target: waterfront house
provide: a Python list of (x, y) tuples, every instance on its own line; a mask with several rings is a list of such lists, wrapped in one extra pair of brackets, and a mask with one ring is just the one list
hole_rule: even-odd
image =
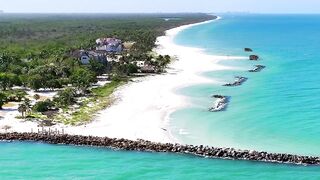
[(137, 67), (141, 68), (145, 66), (145, 61), (137, 61), (135, 62), (137, 66)]
[(120, 62), (120, 59), (123, 57), (120, 55), (111, 55), (107, 56), (107, 61), (110, 62)]
[(79, 60), (80, 60), (81, 64), (89, 64), (90, 59), (89, 54), (89, 53), (83, 50), (74, 50), (76, 51), (72, 51), (70, 54), (72, 58), (73, 57)]
[(106, 54), (100, 53), (93, 51), (77, 50), (72, 53), (72, 56), (80, 60), (81, 64), (86, 65), (88, 65), (90, 62), (90, 60), (95, 60), (102, 63), (106, 63), (108, 62)]
[(90, 59), (92, 59), (102, 63), (107, 63), (107, 56), (105, 54), (96, 52), (94, 51), (89, 51), (89, 55)]
[(97, 51), (104, 51), (110, 53), (119, 53), (123, 51), (124, 47), (122, 41), (118, 39), (114, 38), (101, 38), (96, 40), (97, 47), (96, 48)]
[(156, 68), (154, 66), (150, 65), (146, 65), (140, 68), (140, 70), (141, 73), (155, 73), (156, 72)]
[(80, 51), (80, 60), (82, 64), (89, 64), (90, 62), (90, 58), (88, 53), (84, 51)]

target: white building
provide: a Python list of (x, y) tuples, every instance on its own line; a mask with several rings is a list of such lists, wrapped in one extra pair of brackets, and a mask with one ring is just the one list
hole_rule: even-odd
[(141, 68), (145, 66), (145, 61), (136, 61), (136, 65)]
[(83, 52), (80, 53), (80, 60), (82, 64), (89, 64), (90, 63), (90, 59), (89, 54), (83, 51)]

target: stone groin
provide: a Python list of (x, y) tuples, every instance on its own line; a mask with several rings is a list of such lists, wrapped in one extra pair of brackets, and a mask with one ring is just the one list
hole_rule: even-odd
[(236, 78), (235, 82), (231, 83), (224, 84), (223, 86), (239, 86), (243, 84), (244, 82), (248, 80), (248, 78), (239, 76), (234, 77)]
[(250, 55), (249, 58), (249, 60), (255, 61), (259, 60), (259, 56), (257, 55)]
[(214, 106), (209, 108), (209, 111), (212, 112), (216, 112), (223, 111), (227, 108), (229, 100), (229, 97), (227, 96), (217, 95), (213, 95), (212, 97), (217, 99), (214, 104)]
[(266, 66), (260, 65), (256, 65), (254, 69), (248, 71), (251, 72), (259, 72), (265, 68), (266, 68)]
[(183, 145), (166, 143), (167, 144), (159, 143), (154, 143), (149, 141), (141, 140), (134, 141), (130, 140), (102, 137), (86, 136), (62, 134), (51, 134), (29, 133), (2, 133), (0, 136), (0, 141), (27, 141), (42, 142), (52, 144), (78, 145), (81, 146), (91, 146), (112, 148), (122, 150), (138, 151), (157, 152), (188, 154), (205, 157), (211, 158), (215, 158), (239, 160), (247, 160), (267, 162), (280, 163), (285, 163), (305, 165), (320, 165), (320, 157), (303, 156), (288, 154), (271, 153), (254, 151), (244, 150), (239, 150), (231, 148), (219, 148), (204, 146)]
[(250, 48), (244, 48), (244, 51), (247, 52), (252, 52), (254, 51)]

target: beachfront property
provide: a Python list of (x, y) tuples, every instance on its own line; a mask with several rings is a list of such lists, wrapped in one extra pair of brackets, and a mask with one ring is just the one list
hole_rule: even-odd
[(142, 73), (153, 73), (157, 72), (157, 68), (153, 65), (149, 63), (151, 62), (145, 61), (133, 61), (132, 64), (136, 65), (138, 67), (138, 71)]
[(84, 64), (89, 64), (90, 59), (89, 54), (89, 53), (83, 50), (78, 51), (80, 52), (75, 52), (78, 54), (74, 55), (79, 58), (81, 63)]
[(135, 62), (137, 66), (137, 67), (141, 68), (145, 66), (146, 65), (145, 61), (137, 61)]
[[(119, 62), (121, 57), (123, 56), (119, 55), (126, 48), (131, 48), (134, 43), (135, 42), (122, 43), (122, 40), (114, 38), (100, 38), (96, 40), (96, 47), (94, 47), (90, 50), (78, 50), (71, 52), (71, 56), (76, 58), (80, 60), (81, 64), (86, 65), (90, 63), (90, 60), (96, 60), (103, 63), (106, 62)], [(126, 44), (126, 46), (123, 45)]]
[(104, 54), (94, 51), (77, 50), (72, 53), (72, 56), (80, 60), (81, 64), (86, 65), (88, 65), (90, 62), (90, 60), (95, 60), (102, 63), (107, 63), (108, 61), (107, 56)]
[(120, 61), (123, 56), (121, 55), (107, 55), (106, 58), (107, 56), (107, 61), (110, 62), (120, 62)]
[(122, 41), (120, 39), (112, 38), (100, 38), (96, 40), (96, 46), (97, 44), (96, 50), (99, 51), (104, 51), (110, 53), (121, 53), (123, 50), (124, 49)]
[(143, 73), (153, 73), (157, 72), (156, 68), (154, 67), (156, 66), (148, 65), (144, 65), (144, 66), (140, 68), (140, 72)]

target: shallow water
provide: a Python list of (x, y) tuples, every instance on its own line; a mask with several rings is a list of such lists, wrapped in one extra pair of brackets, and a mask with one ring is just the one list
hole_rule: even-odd
[[(221, 20), (207, 24), (194, 27), (180, 33), (175, 40), (178, 44), (201, 48), (205, 49), (207, 54), (238, 56), (250, 56), (242, 48), (247, 47), (253, 48), (253, 54), (259, 54), (262, 60), (255, 62), (244, 60), (227, 60), (219, 63), (238, 68), (232, 71), (204, 72), (204, 76), (219, 80), (219, 84), (209, 84), (190, 86), (178, 91), (187, 96), (193, 104), (191, 108), (179, 110), (171, 116), (174, 133), (178, 136), (180, 141), (187, 143), (208, 144), (215, 146), (233, 147), (245, 149), (252, 149), (320, 156), (320, 100), (320, 85), (318, 81), (320, 77), (320, 50), (320, 15), (223, 15)], [(211, 113), (206, 110), (215, 102), (210, 96), (214, 94), (219, 94), (231, 96), (231, 101), (227, 111), (216, 113)], [(233, 81), (235, 75), (248, 76), (249, 80), (239, 87), (224, 87), (220, 85)], [(268, 67), (259, 73), (252, 73), (246, 72), (257, 64), (262, 64)]]
[(161, 153), (149, 153), (135, 152), (115, 151), (104, 148), (85, 147), (81, 147), (58, 145), (52, 145), (37, 143), (23, 143), (15, 142), (13, 143), (0, 143), (0, 179), (212, 179), (213, 177), (219, 179), (282, 179), (284, 177), (297, 179), (307, 177), (320, 178), (320, 169), (317, 167), (307, 167), (292, 165), (261, 163), (245, 161), (219, 160), (202, 158), (190, 156)]

